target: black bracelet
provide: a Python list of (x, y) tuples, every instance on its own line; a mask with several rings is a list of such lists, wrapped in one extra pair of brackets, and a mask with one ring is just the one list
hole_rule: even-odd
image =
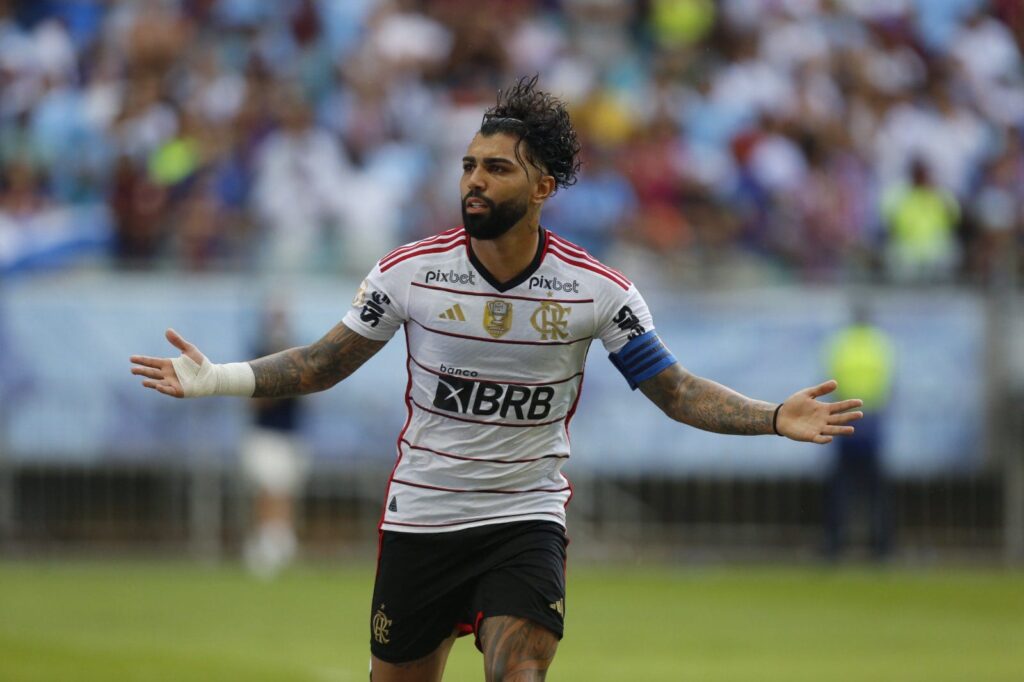
[(772, 425), (773, 432), (779, 436), (783, 435), (778, 431), (777, 426), (777, 419), (783, 403), (780, 403), (775, 409), (773, 414)]

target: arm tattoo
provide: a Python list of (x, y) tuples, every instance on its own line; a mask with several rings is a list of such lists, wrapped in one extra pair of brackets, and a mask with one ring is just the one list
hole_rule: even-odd
[(775, 404), (751, 399), (715, 382), (695, 376), (676, 364), (648, 380), (641, 383), (640, 388), (646, 396), (671, 418), (701, 429), (718, 433), (740, 435), (759, 435), (772, 433), (772, 420)]
[(251, 361), (256, 380), (254, 397), (266, 397), (279, 398), (321, 391), (331, 387), (351, 374), (377, 352), (386, 342), (367, 339), (339, 323), (315, 344), (290, 349)]
[(484, 619), (480, 633), (485, 662), (486, 682), (532, 682), (544, 680), (554, 657), (558, 644), (556, 636), (547, 629), (526, 619), (508, 616), (497, 616)]

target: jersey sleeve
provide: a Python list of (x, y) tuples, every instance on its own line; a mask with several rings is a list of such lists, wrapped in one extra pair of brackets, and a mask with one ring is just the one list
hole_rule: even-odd
[(378, 263), (363, 281), (355, 295), (351, 307), (342, 321), (348, 328), (369, 339), (383, 341), (389, 340), (408, 318), (406, 310), (409, 282), (400, 277), (401, 268), (392, 268), (387, 273), (382, 272)]
[(624, 347), (628, 341), (654, 329), (654, 324), (646, 302), (633, 284), (626, 292), (616, 288), (609, 296), (602, 299), (597, 307), (597, 334), (608, 353), (616, 353)]

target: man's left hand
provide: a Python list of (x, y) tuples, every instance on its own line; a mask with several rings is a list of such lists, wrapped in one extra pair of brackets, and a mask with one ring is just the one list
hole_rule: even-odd
[(831, 442), (834, 436), (851, 435), (855, 429), (847, 424), (863, 417), (863, 411), (848, 411), (862, 406), (863, 401), (859, 399), (850, 399), (832, 403), (823, 402), (816, 399), (834, 391), (838, 385), (835, 380), (829, 380), (819, 385), (798, 391), (786, 399), (779, 411), (776, 426), (778, 433), (793, 440), (823, 444)]

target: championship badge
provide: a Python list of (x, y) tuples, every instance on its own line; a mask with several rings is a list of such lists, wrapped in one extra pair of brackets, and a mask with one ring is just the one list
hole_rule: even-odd
[(483, 327), (493, 338), (499, 338), (509, 331), (511, 327), (512, 315), (512, 304), (506, 301), (500, 300), (486, 301), (483, 322)]

